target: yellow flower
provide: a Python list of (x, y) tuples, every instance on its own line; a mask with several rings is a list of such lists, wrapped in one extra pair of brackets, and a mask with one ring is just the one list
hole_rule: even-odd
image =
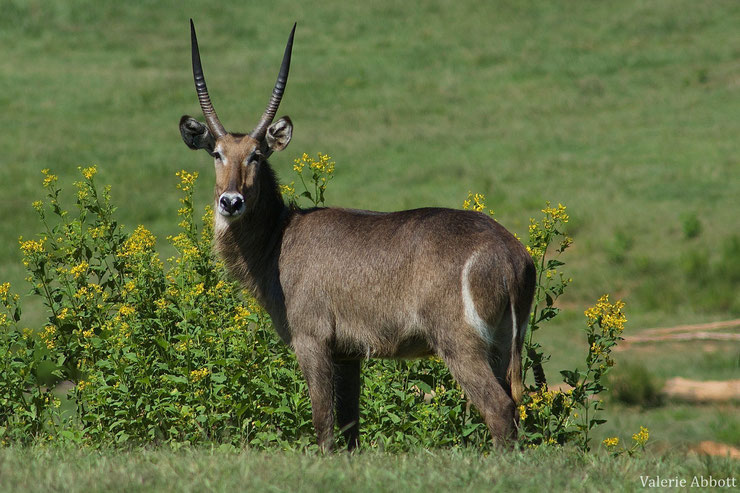
[(77, 194), (78, 200), (79, 202), (83, 202), (88, 198), (89, 194), (87, 189), (83, 188), (80, 186), (78, 189)]
[(619, 438), (617, 437), (610, 437), (612, 438), (608, 438), (604, 439), (602, 443), (608, 448), (616, 447), (619, 443)]
[(9, 282), (7, 282), (0, 285), (0, 299), (3, 303), (7, 302), (10, 289), (11, 286)]
[(549, 220), (553, 221), (560, 221), (564, 223), (568, 223), (569, 217), (566, 213), (566, 207), (559, 203), (557, 208), (550, 207), (548, 202), (546, 207), (541, 211), (548, 216), (550, 216)]
[(70, 274), (72, 274), (75, 279), (79, 278), (82, 275), (86, 273), (89, 266), (89, 264), (85, 261), (83, 261), (76, 266), (70, 269)]
[(56, 175), (50, 173), (49, 169), (43, 169), (41, 174), (44, 174), (43, 186), (47, 189), (49, 187), (59, 179)]
[(641, 425), (640, 427), (640, 431), (632, 436), (632, 438), (638, 445), (643, 446), (646, 444), (649, 438), (649, 430)]
[(520, 421), (524, 421), (527, 417), (526, 406), (524, 405), (520, 405), (519, 407), (519, 411)]
[(95, 175), (97, 172), (97, 168), (96, 166), (92, 166), (87, 168), (78, 167), (82, 174), (87, 180), (91, 180)]
[(80, 391), (84, 390), (86, 387), (90, 385), (90, 382), (84, 380), (80, 380), (77, 384), (77, 389)]
[(75, 292), (74, 296), (75, 298), (80, 299), (84, 298), (88, 296), (88, 290), (86, 286), (82, 286)]
[(200, 283), (193, 287), (193, 288), (192, 292), (193, 296), (198, 296), (204, 293), (205, 289), (204, 288), (204, 283)]
[(127, 316), (131, 315), (135, 313), (135, 308), (129, 305), (122, 305), (119, 309), (119, 314), (122, 316)]
[(176, 263), (181, 263), (181, 261), (189, 261), (197, 257), (199, 253), (198, 247), (189, 239), (185, 233), (179, 233), (178, 235), (170, 236), (167, 238), (172, 244), (181, 254), (181, 258), (176, 259)]
[(68, 314), (69, 311), (67, 307), (65, 307), (64, 306), (57, 316), (58, 319), (63, 320), (67, 318)]
[(42, 253), (44, 250), (44, 244), (48, 238), (45, 237), (41, 240), (31, 240), (23, 241), (22, 237), (19, 238), (20, 249), (24, 254), (29, 255), (36, 253)]
[(328, 175), (332, 175), (335, 168), (335, 162), (331, 161), (331, 156), (318, 152), (318, 160), (311, 157), (306, 153), (302, 154), (301, 158), (295, 159), (293, 168), (295, 172), (302, 173), (303, 169), (307, 166), (315, 173), (322, 173)]
[(136, 283), (132, 280), (129, 280), (124, 286), (122, 290), (122, 294), (125, 295), (129, 294), (129, 293), (133, 292), (136, 287)]
[[(470, 190), (466, 199), (463, 202), (463, 210), (471, 210), (479, 212), (483, 211), (485, 208), (485, 195), (477, 193), (473, 194)], [(494, 214), (494, 210), (489, 210), (489, 214), (492, 215)]]
[(331, 161), (331, 157), (327, 155), (318, 152), (319, 161), (313, 161), (311, 168), (315, 170), (320, 171), (328, 175), (333, 174), (335, 165), (335, 162)]
[(210, 372), (208, 368), (204, 367), (199, 370), (195, 370), (191, 371), (190, 375), (192, 382), (196, 382), (206, 377)]
[(302, 157), (294, 160), (294, 164), (293, 168), (295, 172), (300, 173), (301, 173), (303, 169), (308, 161), (309, 157), (307, 153), (303, 153)]
[(125, 242), (122, 250), (118, 255), (124, 258), (131, 257), (154, 249), (156, 242), (154, 235), (143, 226), (140, 225)]
[(198, 173), (196, 172), (190, 173), (184, 170), (182, 170), (178, 172), (177, 171), (176, 176), (180, 178), (180, 182), (177, 186), (177, 188), (185, 192), (190, 191), (198, 177)]
[(599, 345), (595, 342), (591, 344), (590, 352), (598, 356), (604, 354), (604, 351), (601, 345)]
[(291, 197), (295, 196), (295, 192), (294, 183), (296, 182), (291, 182), (290, 185), (280, 185), (280, 190), (281, 194), (285, 196)]
[(609, 295), (605, 294), (598, 300), (596, 305), (587, 309), (584, 313), (588, 320), (588, 324), (591, 326), (598, 324), (606, 335), (611, 330), (621, 333), (623, 331), (626, 318), (622, 311), (626, 304), (620, 300), (612, 304), (609, 301)]
[(235, 323), (240, 327), (245, 327), (249, 322), (248, 318), (251, 314), (250, 310), (242, 306), (236, 306), (236, 313), (233, 318)]
[(56, 327), (52, 325), (47, 325), (44, 329), (40, 336), (45, 343), (48, 349), (53, 349), (55, 346), (55, 335), (57, 331)]

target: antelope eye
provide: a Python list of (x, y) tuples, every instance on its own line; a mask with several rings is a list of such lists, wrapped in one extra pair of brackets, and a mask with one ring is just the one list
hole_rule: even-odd
[(219, 160), (221, 160), (222, 157), (221, 157), (220, 153), (217, 152), (213, 152), (212, 156), (216, 159)]

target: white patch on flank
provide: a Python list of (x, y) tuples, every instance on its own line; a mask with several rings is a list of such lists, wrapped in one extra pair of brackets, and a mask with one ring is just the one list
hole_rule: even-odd
[(491, 328), (480, 316), (476, 309), (470, 288), (469, 273), (472, 265), (477, 257), (477, 253), (473, 253), (464, 264), (461, 277), (461, 290), (464, 312), (465, 321), (475, 329), (486, 344), (490, 346), (492, 343), (492, 332)]

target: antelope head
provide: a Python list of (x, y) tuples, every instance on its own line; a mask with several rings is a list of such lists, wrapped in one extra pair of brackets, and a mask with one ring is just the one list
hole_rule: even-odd
[(217, 116), (210, 99), (203, 73), (195, 29), (191, 18), (190, 25), (191, 31), (192, 65), (196, 91), (205, 120), (205, 124), (187, 115), (182, 116), (179, 124), (181, 135), (186, 145), (192, 149), (204, 149), (213, 157), (216, 177), (214, 210), (222, 217), (228, 220), (234, 220), (242, 216), (244, 212), (254, 209), (260, 194), (260, 177), (262, 169), (268, 167), (266, 160), (275, 151), (282, 151), (290, 142), (293, 128), (291, 120), (285, 116), (273, 122), (285, 89), (289, 70), (295, 25), (290, 33), (279, 73), (269, 103), (257, 125), (249, 134), (227, 132)]

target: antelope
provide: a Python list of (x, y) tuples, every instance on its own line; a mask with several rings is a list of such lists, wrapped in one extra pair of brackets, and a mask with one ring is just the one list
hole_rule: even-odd
[(194, 25), (191, 20), (191, 45), (194, 82), (205, 124), (185, 114), (178, 123), (183, 140), (190, 149), (203, 149), (214, 158), (215, 173), (214, 216), (214, 247), (232, 276), (249, 289), (271, 317), (279, 337), (293, 349), (308, 386), (313, 422), (319, 447), (326, 452), (333, 447), (335, 420), (351, 451), (359, 445), (359, 405), (361, 360), (372, 358), (412, 358), (436, 355), (441, 358), (474, 406), (479, 410), (496, 444), (510, 444), (517, 432), (516, 407), (522, 395), (521, 350), (535, 289), (535, 269), (530, 256), (520, 241), (494, 220), (480, 212), (439, 208), (423, 208), (389, 213), (329, 207), (304, 209), (284, 203), (276, 176), (268, 160), (273, 152), (284, 150), (292, 138), (293, 124), (286, 115), (273, 122), (286, 87), (296, 25), (291, 31), (271, 98), (255, 128), (248, 134), (227, 132), (216, 114), (206, 87)]

